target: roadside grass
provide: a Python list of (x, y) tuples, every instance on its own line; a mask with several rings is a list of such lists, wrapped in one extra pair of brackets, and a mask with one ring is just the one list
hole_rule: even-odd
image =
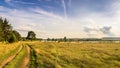
[(22, 43), (17, 42), (19, 43), (5, 44), (7, 43), (0, 43), (0, 64), (4, 61), (10, 56), (14, 55), (17, 51), (19, 48), (21, 44)]
[[(34, 52), (33, 53), (33, 54), (30, 55), (33, 56), (34, 60), (31, 60), (31, 63), (30, 68), (35, 68), (32, 66), (36, 66), (35, 65), (39, 68), (120, 68), (120, 43), (111, 42), (105, 43), (107, 42), (103, 43), (105, 42), (100, 43), (96, 42), (97, 43), (87, 42), (73, 42), (75, 43), (63, 42), (59, 43), (55, 42), (34, 42), (34, 43), (32, 42), (31, 44), (29, 43)], [(34, 54), (34, 57), (33, 55)]]
[(26, 45), (23, 45), (23, 48), (19, 53), (11, 62), (7, 64), (4, 68), (21, 68), (22, 64), (23, 63), (25, 58), (27, 55), (27, 50)]

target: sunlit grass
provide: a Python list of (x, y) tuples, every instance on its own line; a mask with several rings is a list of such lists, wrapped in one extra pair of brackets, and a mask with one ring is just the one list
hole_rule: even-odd
[[(16, 43), (10, 44), (0, 43), (0, 57), (3, 59), (0, 59), (1, 61), (5, 60), (5, 58), (9, 57), (9, 56), (14, 54), (18, 49), (21, 44), (29, 45), (31, 48), (31, 54), (29, 66), (31, 68), (36, 68), (34, 67), (43, 68), (120, 68), (120, 43), (110, 42), (95, 42), (97, 43), (89, 42), (59, 42), (61, 43), (55, 42), (46, 42), (32, 41), (34, 42), (29, 41), (27, 42)], [(18, 55), (7, 67), (12, 68), (17, 66), (21, 67), (20, 66), (22, 62), (22, 61), (26, 55), (26, 49), (23, 49)]]
[(80, 43), (76, 42), (77, 43), (69, 43), (65, 42), (67, 43), (61, 42), (62, 43), (52, 42), (36, 42), (31, 44), (32, 47), (35, 51), (37, 56), (36, 59), (37, 59), (36, 61), (39, 65), (37, 66), (45, 68), (53, 67), (54, 68), (54, 67), (59, 68), (119, 68), (120, 66), (120, 43), (109, 42), (107, 43), (101, 42), (103, 43), (95, 43), (87, 42), (89, 43), (84, 42)]
[(17, 68), (15, 67), (19, 68), (22, 68), (22, 66), (24, 62), (24, 60), (27, 55), (27, 49), (25, 45), (23, 45), (23, 48), (19, 53), (11, 62), (7, 64), (4, 68)]
[(10, 44), (4, 43), (0, 43), (0, 64), (4, 61), (10, 56), (14, 54), (16, 52), (18, 52), (16, 51), (20, 48), (18, 47), (22, 44), (19, 42)]

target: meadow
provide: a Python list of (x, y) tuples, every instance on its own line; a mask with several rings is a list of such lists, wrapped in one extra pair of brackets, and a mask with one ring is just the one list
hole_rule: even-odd
[[(30, 48), (30, 59), (28, 65), (29, 68), (120, 68), (120, 43), (118, 42), (46, 42), (34, 41), (32, 42), (25, 42), (9, 44), (4, 44), (0, 45), (0, 57), (0, 61), (2, 57), (6, 57), (7, 55), (7, 54), (16, 52), (16, 49), (18, 49), (20, 44), (24, 44), (23, 47), (23, 48), (20, 52), (15, 58), (15, 59), (10, 62), (10, 63), (5, 66), (5, 68), (12, 68), (21, 67), (22, 64), (27, 54), (26, 46), (29, 46)], [(6, 51), (1, 47), (6, 46), (7, 46)], [(2, 52), (5, 51), (4, 53)], [(2, 63), (1, 61), (0, 63)]]
[(59, 42), (61, 43), (55, 42), (36, 42), (29, 45), (30, 46), (32, 51), (30, 64), (30, 68), (38, 67), (39, 68), (120, 68), (120, 43), (110, 42), (92, 42), (94, 43), (90, 42), (70, 42), (72, 43), (66, 42)]

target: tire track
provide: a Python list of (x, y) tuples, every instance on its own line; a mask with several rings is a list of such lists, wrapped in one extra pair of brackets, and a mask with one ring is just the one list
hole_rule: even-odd
[(23, 64), (22, 64), (21, 68), (29, 68), (28, 63), (29, 65), (30, 55), (30, 48), (27, 44), (26, 49), (27, 47), (27, 53), (28, 53), (24, 60)]
[(15, 58), (18, 54), (23, 48), (23, 45), (21, 45), (18, 51), (13, 55), (9, 57), (4, 61), (1, 63), (0, 68), (4, 68), (5, 64), (6, 65)]

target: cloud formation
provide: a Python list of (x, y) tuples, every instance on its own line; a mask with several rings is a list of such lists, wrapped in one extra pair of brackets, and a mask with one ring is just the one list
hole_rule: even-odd
[(110, 26), (105, 26), (99, 30), (103, 32), (103, 34), (104, 34), (108, 36), (114, 36), (114, 35), (111, 31), (112, 27)]
[(19, 3), (23, 4), (34, 5), (36, 3), (29, 2), (25, 2), (18, 0), (13, 2), (16, 3), (18, 3), (21, 4)]
[(103, 26), (102, 28), (98, 28), (100, 27), (96, 28), (84, 27), (84, 32), (88, 33), (87, 34), (87, 35), (92, 36), (98, 35), (110, 37), (113, 36), (115, 36), (113, 32), (111, 32), (112, 27), (110, 26)]
[(64, 11), (64, 15), (67, 20), (67, 17), (66, 6), (65, 0), (61, 0), (63, 9)]
[[(97, 37), (114, 36), (120, 36), (120, 31), (118, 30), (120, 25), (119, 23), (120, 21), (120, 10), (119, 6), (120, 2), (116, 1), (111, 3), (109, 6), (109, 9), (106, 5), (106, 9), (110, 11), (108, 12), (93, 12), (89, 10), (85, 9), (84, 11), (86, 12), (82, 12), (80, 11), (84, 9), (78, 8), (74, 9), (74, 10), (79, 11), (74, 13), (73, 12), (73, 7), (71, 10), (72, 11), (71, 14), (72, 14), (76, 14), (70, 17), (71, 18), (67, 18), (67, 15), (66, 9), (67, 9), (66, 5), (65, 0), (60, 0), (62, 3), (64, 16), (61, 15), (56, 13), (47, 11), (47, 10), (37, 6), (38, 7), (31, 8), (33, 7), (29, 7), (25, 9), (18, 9), (16, 8), (12, 9), (4, 6), (0, 6), (0, 15), (3, 17), (8, 18), (10, 22), (13, 26), (13, 29), (17, 30), (23, 35), (21, 36), (26, 36), (27, 32), (28, 31), (32, 30), (36, 32), (37, 36), (37, 37), (46, 38), (51, 37), (49, 38), (58, 37), (63, 37), (65, 36), (73, 38), (76, 37), (76, 38), (83, 37)], [(6, 0), (6, 2), (9, 2), (14, 5), (12, 6), (16, 6), (16, 3), (20, 3), (15, 1), (10, 2), (11, 0)], [(75, 5), (71, 4), (71, 0), (69, 0), (69, 5), (72, 7)], [(27, 1), (27, 5), (33, 4), (28, 2)], [(21, 0), (21, 3), (26, 4), (26, 2), (22, 2)], [(67, 19), (66, 19), (64, 18), (66, 17)], [(39, 0), (41, 1), (43, 0)]]

